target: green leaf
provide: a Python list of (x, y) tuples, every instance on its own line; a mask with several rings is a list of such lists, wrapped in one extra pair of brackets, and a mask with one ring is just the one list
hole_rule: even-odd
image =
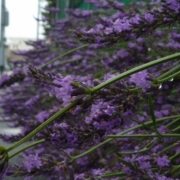
[(152, 119), (155, 131), (157, 134), (162, 135), (158, 132), (157, 127), (156, 118), (154, 112), (154, 107), (152, 102), (152, 98), (150, 94), (148, 94), (148, 100), (150, 108), (150, 112), (151, 112)]

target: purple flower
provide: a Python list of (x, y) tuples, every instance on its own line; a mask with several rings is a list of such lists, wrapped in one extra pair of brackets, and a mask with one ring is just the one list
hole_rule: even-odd
[(151, 87), (150, 83), (147, 79), (148, 77), (147, 70), (143, 70), (143, 71), (135, 73), (136, 74), (131, 75), (130, 79), (130, 83), (131, 82), (135, 83), (137, 87), (141, 87), (144, 92), (149, 88)]
[(142, 21), (140, 15), (137, 14), (134, 16), (129, 20), (131, 24), (137, 25)]
[(108, 35), (112, 33), (113, 32), (113, 28), (109, 27), (106, 27), (104, 31), (105, 34)]
[(92, 173), (94, 176), (101, 175), (105, 172), (104, 169), (92, 169)]
[(0, 86), (3, 86), (6, 82), (10, 80), (10, 77), (6, 74), (2, 75), (2, 76), (0, 80)]
[(163, 145), (161, 144), (159, 144), (155, 146), (151, 149), (153, 153), (155, 153), (159, 151), (159, 150), (163, 148)]
[(87, 156), (85, 156), (79, 159), (77, 159), (76, 163), (80, 165), (85, 166), (89, 164), (89, 161)]
[(71, 96), (72, 88), (71, 83), (74, 79), (74, 77), (69, 75), (64, 78), (59, 80), (59, 85), (60, 83), (62, 87), (60, 88), (55, 88), (55, 91), (57, 99), (63, 99), (63, 103), (65, 106), (69, 104), (71, 100)]
[(117, 19), (114, 23), (114, 27), (113, 25), (115, 32), (119, 33), (123, 31), (127, 31), (131, 30), (131, 24), (130, 24), (128, 19), (124, 18), (121, 20), (122, 19)]
[(123, 168), (123, 171), (127, 174), (129, 175), (133, 172), (131, 168), (127, 167)]
[(169, 166), (170, 161), (169, 161), (167, 156), (162, 156), (164, 157), (158, 157), (157, 160), (157, 164), (161, 167)]
[(32, 107), (39, 101), (40, 97), (40, 95), (37, 95), (33, 97), (25, 102), (25, 106)]
[(85, 179), (84, 174), (84, 173), (76, 175), (75, 176), (75, 180), (84, 180)]
[(178, 13), (180, 9), (180, 2), (177, 0), (166, 0), (166, 2), (168, 6), (171, 10), (173, 10)]
[(147, 22), (152, 23), (154, 20), (154, 15), (150, 13), (145, 13), (144, 17)]
[(42, 123), (43, 122), (49, 118), (49, 112), (47, 111), (43, 111), (41, 112), (36, 115), (36, 120), (37, 118), (38, 122)]
[(164, 125), (160, 125), (162, 126), (158, 127), (158, 131), (161, 133), (163, 133), (167, 132), (167, 130), (165, 126)]
[(23, 161), (24, 165), (25, 169), (26, 168), (29, 173), (30, 171), (31, 173), (32, 169), (37, 168), (39, 169), (42, 165), (42, 163), (39, 157), (38, 158), (38, 154), (32, 155), (34, 154), (29, 154), (31, 155), (24, 155), (24, 163)]
[(165, 176), (160, 176), (157, 172), (156, 175), (157, 180), (178, 180), (180, 179), (169, 178)]
[(149, 159), (148, 155), (147, 157), (145, 156), (141, 156), (137, 158), (137, 162), (138, 161), (141, 168), (142, 169), (144, 170), (145, 169), (151, 168), (152, 166), (148, 160), (149, 160)]
[(92, 14), (93, 16), (93, 11), (84, 10), (76, 9), (68, 9), (65, 11), (69, 14), (67, 15), (70, 15), (76, 18), (87, 18), (91, 16)]

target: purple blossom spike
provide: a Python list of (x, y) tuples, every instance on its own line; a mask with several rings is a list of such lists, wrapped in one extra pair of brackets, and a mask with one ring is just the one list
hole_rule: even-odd
[(29, 154), (31, 155), (24, 155), (24, 163), (23, 161), (24, 165), (25, 169), (26, 168), (28, 172), (30, 172), (35, 168), (40, 168), (42, 166), (42, 162), (38, 155), (39, 154), (32, 155), (34, 154)]
[(154, 21), (154, 15), (150, 13), (146, 13), (144, 16), (146, 21), (151, 23), (152, 22)]
[(162, 156), (164, 157), (158, 157), (157, 160), (157, 164), (161, 167), (169, 166), (170, 165), (170, 161), (169, 161), (167, 156)]
[(135, 83), (137, 87), (141, 87), (144, 92), (151, 87), (150, 83), (147, 79), (148, 77), (147, 70), (143, 70), (143, 71), (135, 73), (136, 74), (131, 75), (130, 79), (130, 83), (131, 82)]

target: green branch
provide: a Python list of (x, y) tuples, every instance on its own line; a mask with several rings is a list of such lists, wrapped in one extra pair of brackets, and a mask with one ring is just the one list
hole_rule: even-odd
[(179, 75), (180, 75), (180, 71), (177, 72), (163, 79), (158, 80), (158, 84), (159, 82), (160, 84), (164, 82), (168, 81), (174, 78)]
[(52, 63), (60, 58), (61, 58), (74, 52), (88, 46), (90, 44), (86, 44), (81, 46), (80, 46), (69, 51), (51, 60), (41, 66), (40, 68), (43, 68)]
[(117, 81), (126, 77), (135, 73), (143, 70), (154, 66), (171, 60), (175, 59), (180, 57), (180, 53), (177, 53), (170, 55), (150, 62), (139, 66), (127, 71), (116, 76), (96, 86), (92, 89), (93, 93), (94, 93), (107, 86)]
[(11, 155), (9, 155), (9, 159), (13, 158), (13, 157), (22, 152), (25, 151), (25, 150), (37, 145), (41, 143), (45, 142), (45, 139), (44, 139), (37, 141), (23, 148), (16, 152)]
[(163, 74), (156, 79), (160, 80), (163, 79), (170, 75), (176, 71), (180, 69), (180, 65), (179, 65), (175, 67)]
[(22, 144), (31, 138), (44, 128), (50, 124), (52, 122), (59, 117), (61, 117), (63, 115), (69, 110), (74, 107), (77, 103), (75, 100), (74, 102), (73, 102), (56, 113), (47, 120), (44, 122), (30, 133), (19, 141), (13, 145), (11, 147), (7, 148), (7, 152), (8, 152), (14, 149)]
[[(91, 148), (83, 153), (76, 156), (72, 157), (72, 162), (75, 161), (75, 160), (85, 156), (91, 153), (100, 147), (101, 147), (106, 144), (114, 140), (114, 138), (109, 138), (99, 144)], [(123, 135), (133, 130), (143, 127), (143, 125), (141, 124), (136, 126), (135, 126), (124, 131), (117, 135)], [(158, 122), (160, 122), (165, 120), (172, 119), (180, 117), (180, 115), (173, 115), (175, 116), (170, 116), (158, 119), (155, 120)], [(149, 121), (144, 123), (146, 125), (152, 125), (153, 123), (153, 121)]]
[(144, 138), (151, 137), (158, 137), (162, 138), (173, 137), (180, 137), (180, 134), (159, 134), (161, 135), (157, 134), (136, 134), (132, 135), (109, 135), (106, 137), (111, 138), (142, 138), (146, 137)]
[[(143, 70), (161, 63), (163, 63), (174, 59), (180, 57), (180, 53), (175, 53), (175, 54), (164, 57), (159, 59), (142, 65), (127, 71), (123, 73), (100, 84), (91, 89), (91, 94), (93, 94), (97, 92), (99, 90), (113, 83), (114, 82), (126, 77), (130, 75)], [(30, 133), (19, 141), (7, 149), (7, 153), (8, 152), (14, 149), (20, 145), (28, 140), (35, 135), (45, 127), (55, 120), (57, 118), (61, 116), (77, 104), (77, 102), (73, 102), (67, 106), (52, 116), (47, 120)], [(62, 57), (75, 51), (85, 47), (89, 45), (87, 44), (84, 45), (79, 47), (71, 50), (56, 58), (48, 62), (42, 66), (40, 67), (42, 68), (53, 62), (61, 57)], [(105, 144), (113, 139), (108, 139), (98, 145), (96, 146), (98, 147), (92, 147), (96, 149), (104, 144)], [(91, 152), (92, 150), (93, 149), (89, 150)]]

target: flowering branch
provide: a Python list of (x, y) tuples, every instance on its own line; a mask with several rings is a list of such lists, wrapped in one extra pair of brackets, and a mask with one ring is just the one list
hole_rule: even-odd
[(171, 55), (170, 55), (150, 62), (139, 66), (125, 72), (120, 74), (120, 75), (114, 77), (105, 82), (102, 83), (98, 85), (92, 89), (92, 93), (94, 93), (107, 86), (123, 78), (133, 74), (135, 73), (151, 67), (168, 61), (175, 59), (180, 57), (180, 53), (176, 53)]
[[(98, 145), (91, 148), (85, 152), (79, 155), (72, 157), (72, 162), (75, 161), (75, 160), (87, 155), (91, 153), (100, 147), (112, 141), (113, 140), (115, 139), (113, 138), (108, 138), (107, 140), (103, 141), (103, 142), (98, 144)], [(129, 132), (142, 127), (143, 127), (145, 123), (145, 125), (149, 125), (153, 124), (153, 121), (150, 121), (146, 122), (143, 124), (138, 125), (128, 129), (124, 131), (117, 135), (117, 136), (119, 135), (121, 136)], [(173, 115), (175, 116), (170, 116), (162, 118), (156, 119), (156, 121), (157, 123), (163, 121), (170, 119), (174, 119), (175, 118), (180, 117), (180, 115)]]
[[(175, 54), (164, 57), (159, 59), (142, 65), (134, 68), (112, 78), (111, 79), (104, 82), (98, 85), (91, 89), (90, 88), (90, 93), (94, 94), (95, 93), (99, 90), (117, 81), (130, 75), (143, 70), (161, 63), (163, 63), (177, 58), (180, 57), (180, 53), (175, 53)], [(75, 101), (70, 104), (55, 114), (42, 124), (34, 130), (33, 131), (18, 142), (6, 150), (8, 151), (8, 152), (17, 147), (28, 140), (36, 134), (45, 127), (55, 120), (56, 118), (61, 116), (67, 111), (76, 105), (78, 103)]]
[(157, 78), (159, 80), (163, 79), (170, 75), (175, 71), (179, 70), (180, 69), (180, 65), (177, 66), (171, 69)]
[(174, 78), (180, 74), (180, 71), (177, 72), (163, 79), (158, 80), (158, 83), (162, 84), (161, 83), (171, 80), (170, 81), (174, 79)]

